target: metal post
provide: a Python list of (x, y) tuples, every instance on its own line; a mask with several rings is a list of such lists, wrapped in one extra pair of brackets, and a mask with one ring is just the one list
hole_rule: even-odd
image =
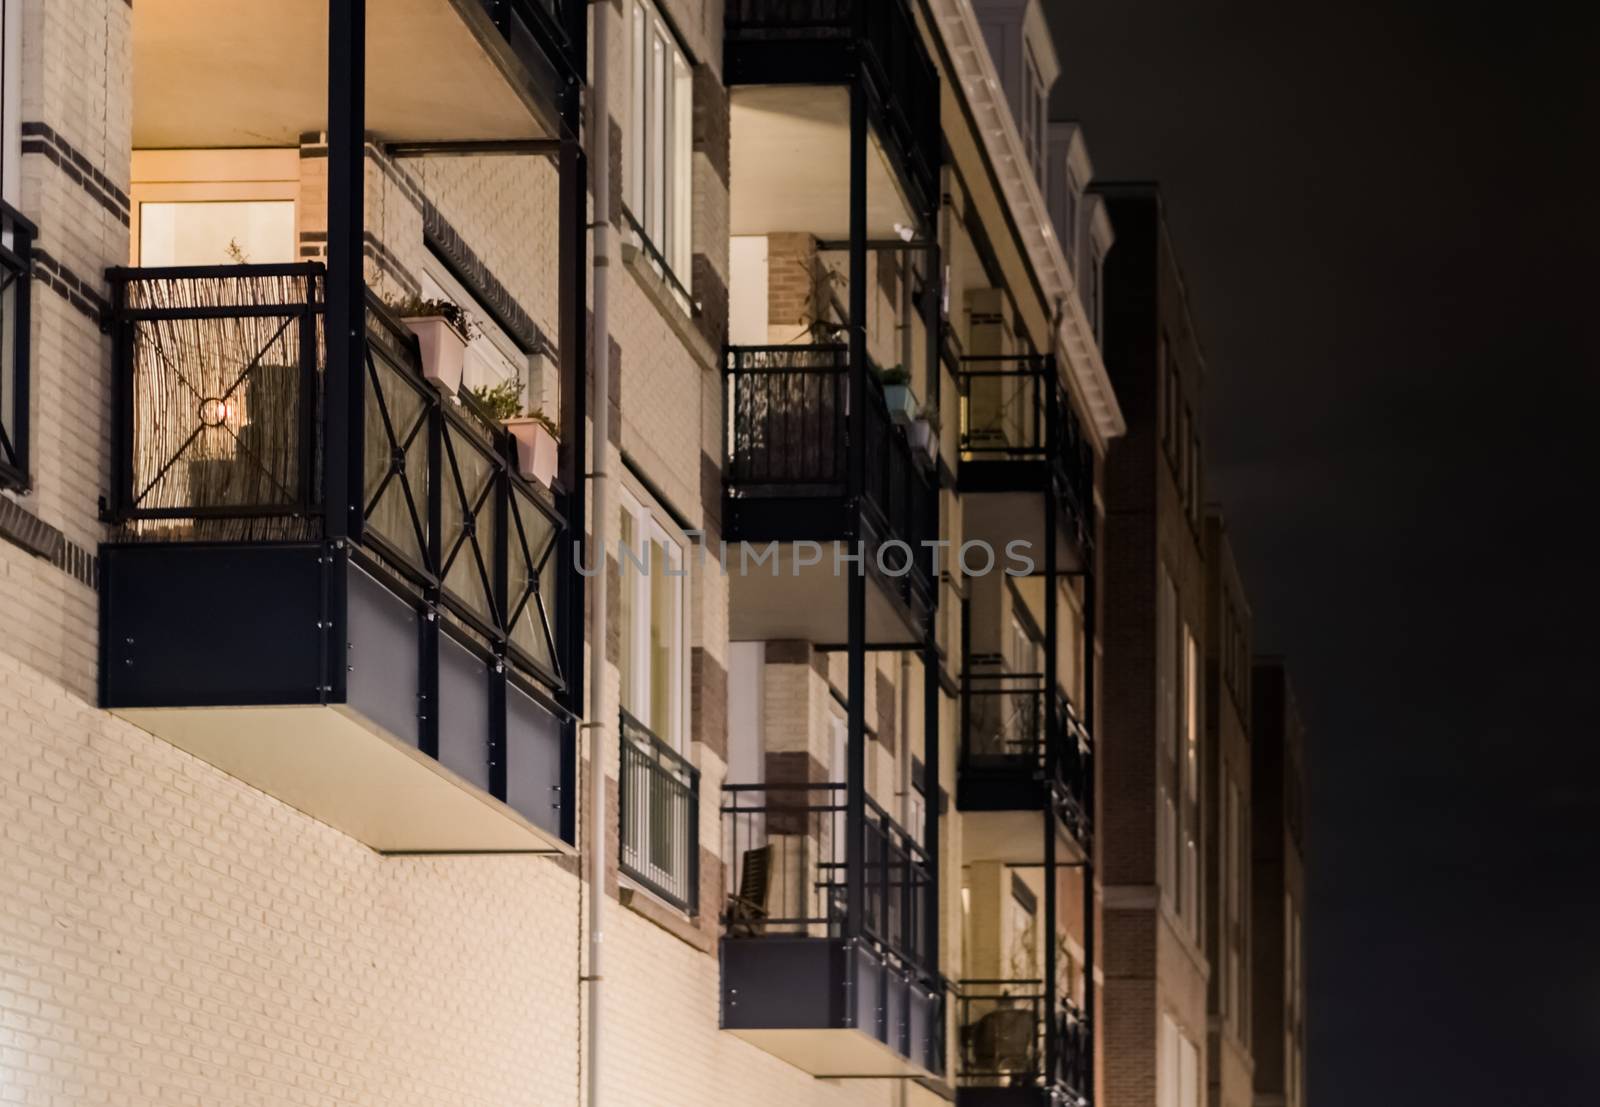
[[(867, 417), (866, 282), (867, 184), (867, 108), (864, 72), (857, 70), (850, 88), (849, 207), (850, 241), (849, 261), (848, 476), (850, 526), (847, 539), (859, 543), (864, 538), (862, 522), (867, 458), (864, 439)], [(856, 939), (862, 934), (864, 920), (865, 870), (864, 857), (865, 805), (866, 585), (864, 564), (851, 564), (848, 579), (848, 639), (846, 809), (847, 842), (846, 861), (846, 939)]]
[[(587, 532), (585, 473), (587, 458), (587, 411), (586, 340), (587, 316), (587, 160), (576, 136), (565, 139), (558, 154), (560, 223), (558, 315), (560, 371), (561, 429), (560, 483), (564, 493), (561, 501), (570, 549), (559, 552), (556, 570), (565, 582), (560, 609), (562, 634), (564, 691), (560, 702), (576, 716), (583, 714), (585, 699), (585, 577), (574, 569), (574, 561), (592, 565), (593, 551), (584, 548)], [(561, 773), (561, 835), (567, 842), (577, 842), (577, 757), (574, 737), (563, 743)], [(564, 117), (574, 136), (579, 133), (581, 104), (576, 88), (570, 92)]]
[(325, 412), (329, 448), (325, 452), (324, 533), (330, 541), (361, 535), (361, 419), (365, 346), (365, 286), (363, 270), (364, 120), (366, 0), (328, 0), (329, 22), (327, 368)]
[(1099, 791), (1096, 780), (1099, 769), (1099, 743), (1095, 725), (1096, 695), (1096, 652), (1098, 617), (1097, 567), (1099, 554), (1098, 529), (1091, 482), (1090, 501), (1085, 507), (1087, 514), (1086, 530), (1092, 541), (1084, 583), (1084, 723), (1091, 742), (1091, 758), (1086, 780), (1085, 806), (1091, 833), (1083, 875), (1084, 922), (1085, 938), (1084, 1016), (1088, 1021), (1089, 1032), (1086, 1037), (1085, 1095), (1091, 1105), (1095, 1103), (1096, 1085), (1095, 1066), (1096, 1038), (1100, 1031), (1100, 1022), (1095, 1007), (1096, 989), (1094, 972), (1096, 949), (1095, 853), (1099, 841), (1097, 799)]
[[(1062, 726), (1056, 693), (1059, 635), (1059, 583), (1056, 575), (1057, 549), (1057, 506), (1052, 467), (1047, 467), (1044, 498), (1045, 566), (1045, 709), (1044, 850), (1045, 872), (1045, 998), (1049, 1031), (1045, 1041), (1045, 1071), (1052, 1080), (1057, 1070), (1059, 1044), (1054, 1029), (1057, 1006), (1057, 814), (1057, 779)], [(1046, 404), (1046, 440), (1051, 450), (1060, 449), (1057, 433), (1057, 415), (1053, 387), (1042, 398)], [(1053, 379), (1056, 370), (1052, 359), (1046, 363)]]

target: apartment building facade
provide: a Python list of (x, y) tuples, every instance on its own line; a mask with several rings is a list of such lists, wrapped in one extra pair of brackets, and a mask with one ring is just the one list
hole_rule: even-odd
[(1099, 186), (1118, 239), (1105, 265), (1105, 358), (1128, 422), (1128, 434), (1112, 453), (1107, 472), (1105, 690), (1101, 724), (1104, 755), (1102, 811), (1106, 908), (1106, 1076), (1103, 1101), (1109, 1107), (1195, 1107), (1207, 1093), (1209, 934), (1204, 902), (1210, 846), (1206, 822), (1210, 803), (1204, 772), (1209, 756), (1202, 658), (1208, 612), (1200, 438), (1206, 374), (1158, 189), (1148, 185)]
[(1251, 959), (1251, 875), (1254, 867), (1251, 824), (1251, 723), (1252, 615), (1222, 513), (1212, 506), (1205, 517), (1206, 619), (1203, 672), (1205, 713), (1202, 782), (1210, 802), (1202, 814), (1211, 851), (1205, 879), (1206, 958), (1212, 970), (1208, 988), (1207, 1101), (1212, 1107), (1245, 1107), (1253, 1101), (1252, 1025), (1250, 1011), (1253, 975)]
[[(3, 869), (0, 1097), (34, 1101), (865, 1104), (1098, 1101), (1105, 1064), (1097, 727), (1106, 451), (1123, 420), (1099, 351), (1099, 265), (1113, 241), (1080, 134), (1044, 126), (1053, 62), (1040, 6), (939, 1), (800, 6), (753, 0), (442, 0), (85, 0), (4, 0), (4, 274), (0, 552)], [(1017, 575), (1002, 560), (1016, 541), (1035, 553)]]
[(1285, 661), (1278, 657), (1258, 657), (1252, 669), (1252, 711), (1253, 837), (1252, 916), (1253, 994), (1251, 1000), (1252, 1051), (1255, 1060), (1254, 1101), (1260, 1107), (1303, 1107), (1306, 1101), (1306, 1035), (1307, 1001), (1305, 969), (1306, 865), (1305, 818), (1306, 789), (1305, 730)]

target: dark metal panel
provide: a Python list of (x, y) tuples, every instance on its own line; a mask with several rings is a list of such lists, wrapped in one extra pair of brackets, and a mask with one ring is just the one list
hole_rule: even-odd
[(1028, 1085), (1019, 1087), (961, 1087), (956, 1092), (956, 1107), (1047, 1107), (1051, 1102), (1049, 1092), (1041, 1087)]
[(847, 975), (850, 985), (851, 1025), (883, 1041), (887, 1041), (884, 1017), (886, 980), (887, 971), (883, 963), (858, 943), (846, 950)]
[(324, 578), (330, 568), (320, 544), (144, 545), (101, 546), (102, 661), (103, 707), (124, 707), (310, 704), (325, 702), (326, 636), (344, 633), (341, 627), (325, 627)]
[(565, 799), (562, 783), (564, 728), (562, 722), (513, 685), (507, 687), (506, 764), (506, 803), (541, 828), (557, 835), (562, 834)]
[(487, 792), (490, 786), (489, 744), (490, 740), (490, 702), (488, 665), (449, 636), (440, 634), (438, 644), (439, 672), (439, 703), (438, 760), (466, 781)]
[(722, 973), (722, 1026), (727, 1029), (835, 1029), (843, 1027), (843, 950), (840, 942), (820, 938), (765, 936), (752, 938), (724, 938), (719, 945)]
[(415, 747), (420, 745), (419, 710), (420, 679), (419, 668), (419, 614), (415, 605), (397, 596), (361, 569), (352, 565), (348, 570), (348, 703), (396, 737)]

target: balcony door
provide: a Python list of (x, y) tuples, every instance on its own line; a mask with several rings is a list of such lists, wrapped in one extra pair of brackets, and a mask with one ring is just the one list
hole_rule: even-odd
[(645, 496), (623, 489), (617, 583), (621, 612), (618, 658), (622, 715), (619, 782), (623, 871), (685, 912), (694, 910), (698, 843), (697, 773), (687, 758), (686, 691), (687, 668), (685, 543), (665, 517)]

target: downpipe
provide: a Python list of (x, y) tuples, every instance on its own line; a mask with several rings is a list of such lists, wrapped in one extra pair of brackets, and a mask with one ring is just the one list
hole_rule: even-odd
[(591, 608), (589, 640), (591, 657), (586, 728), (590, 768), (586, 852), (590, 894), (587, 939), (588, 966), (584, 979), (588, 999), (587, 1044), (587, 1104), (596, 1107), (603, 1103), (603, 959), (606, 858), (606, 755), (611, 743), (604, 694), (605, 643), (607, 638), (608, 590), (607, 556), (610, 515), (609, 449), (609, 264), (611, 260), (609, 118), (609, 27), (611, 7), (607, 0), (591, 3), (593, 60), (588, 123), (588, 152), (593, 198), (592, 232), (593, 280), (591, 303), (593, 321), (590, 485), (591, 492), (590, 517), (597, 572), (590, 580)]

